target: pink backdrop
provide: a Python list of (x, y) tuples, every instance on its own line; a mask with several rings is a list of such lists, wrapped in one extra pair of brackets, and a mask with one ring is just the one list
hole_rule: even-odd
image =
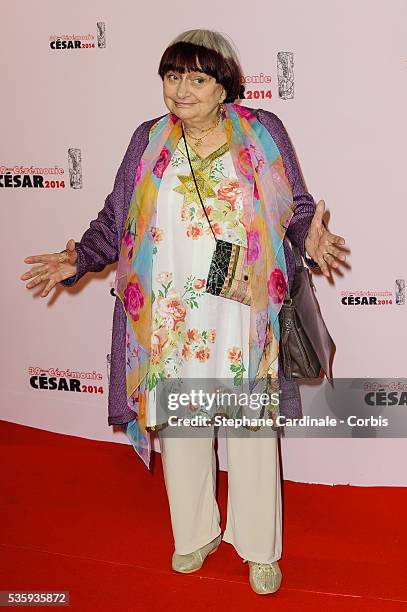
[[(384, 4), (360, 0), (354, 3), (290, 0), (283, 2), (253, 0), (249, 3), (205, 1), (205, 22), (191, 20), (190, 2), (175, 0), (169, 4), (94, 1), (61, 3), (45, 0), (39, 4), (3, 5), (1, 38), (2, 112), (1, 156), (3, 228), (2, 406), (1, 418), (56, 432), (128, 444), (125, 434), (113, 433), (107, 422), (107, 355), (110, 351), (113, 299), (109, 293), (114, 274), (113, 267), (98, 275), (89, 275), (73, 291), (59, 290), (48, 299), (34, 298), (19, 279), (26, 254), (60, 251), (70, 236), (78, 240), (112, 189), (114, 177), (135, 126), (165, 112), (157, 70), (159, 59), (167, 43), (182, 30), (203, 26), (228, 33), (237, 44), (246, 76), (267, 75), (266, 82), (246, 85), (253, 97), (245, 103), (274, 111), (283, 121), (297, 150), (307, 184), (316, 201), (324, 198), (331, 215), (330, 229), (345, 236), (352, 251), (350, 270), (331, 285), (322, 277), (315, 278), (319, 301), (337, 346), (334, 374), (338, 377), (404, 377), (407, 305), (394, 305), (395, 279), (407, 278), (405, 250), (406, 202), (405, 166), (407, 69), (407, 4), (402, 0), (391, 0)], [(365, 485), (405, 485), (407, 452), (405, 439), (287, 439), (283, 440), (284, 477), (295, 481)], [(87, 392), (33, 388), (29, 383), (37, 368), (52, 372), (84, 372), (94, 377), (81, 381)], [(341, 291), (389, 291), (394, 298), (391, 306), (343, 306)], [(8, 186), (4, 174), (21, 175), (20, 166), (38, 168), (49, 188)], [(279, 91), (278, 53), (292, 53), (294, 96), (286, 98)], [(70, 184), (69, 161), (81, 164), (82, 184)], [(66, 48), (55, 40), (75, 35), (82, 48)], [(312, 389), (303, 389), (304, 413), (313, 400)], [(221, 467), (227, 469), (223, 444), (220, 449)], [(60, 174), (48, 174), (55, 167), (62, 169)]]

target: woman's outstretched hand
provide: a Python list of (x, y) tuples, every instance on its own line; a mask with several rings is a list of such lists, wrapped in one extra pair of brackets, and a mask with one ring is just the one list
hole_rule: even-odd
[(324, 200), (320, 200), (317, 204), (315, 212), (309, 228), (305, 242), (305, 247), (308, 254), (319, 266), (324, 275), (328, 277), (331, 275), (331, 268), (339, 268), (339, 261), (343, 262), (347, 259), (345, 253), (335, 245), (344, 245), (345, 241), (343, 237), (331, 233), (326, 229), (322, 223), (322, 219), (325, 209), (325, 204)]
[(30, 264), (39, 264), (34, 266), (27, 272), (20, 276), (21, 280), (33, 279), (25, 286), (30, 289), (44, 282), (44, 286), (40, 295), (42, 297), (46, 297), (54, 286), (58, 283), (77, 274), (77, 254), (74, 240), (70, 239), (67, 243), (66, 250), (60, 253), (46, 254), (30, 256), (25, 258), (24, 262)]

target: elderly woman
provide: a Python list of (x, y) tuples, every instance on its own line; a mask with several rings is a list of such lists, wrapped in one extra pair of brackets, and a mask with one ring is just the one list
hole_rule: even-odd
[[(207, 555), (216, 551), (222, 538), (215, 492), (216, 466), (212, 423), (204, 436), (195, 434), (200, 428), (191, 428), (189, 436), (163, 435), (171, 428), (157, 408), (157, 382), (174, 378), (228, 380), (238, 386), (246, 378), (254, 385), (267, 377), (280, 392), (279, 412), (293, 416), (301, 415), (297, 383), (284, 379), (279, 358), (279, 312), (286, 290), (292, 283), (296, 265), (288, 241), (298, 246), (309, 267), (319, 267), (326, 276), (346, 258), (340, 247), (344, 239), (329, 232), (322, 222), (324, 201), (315, 204), (304, 184), (296, 157), (282, 122), (274, 113), (237, 104), (242, 81), (242, 69), (232, 45), (218, 32), (195, 30), (182, 33), (166, 48), (159, 65), (167, 114), (142, 123), (135, 131), (116, 176), (113, 190), (79, 242), (69, 241), (63, 252), (26, 257), (25, 262), (37, 265), (21, 276), (29, 289), (43, 283), (41, 296), (45, 297), (58, 282), (70, 287), (88, 271), (98, 271), (118, 260), (109, 393), (109, 425), (122, 425), (143, 462), (150, 467), (151, 431), (158, 430), (175, 546), (171, 567), (184, 574), (200, 569)], [(281, 582), (282, 517), (277, 435), (248, 430), (248, 436), (227, 434), (228, 483), (228, 515), (223, 540), (232, 544), (243, 561), (249, 561), (249, 583), (257, 594), (277, 592)], [(228, 288), (219, 285), (219, 269), (226, 261)], [(227, 267), (235, 256), (233, 272)]]

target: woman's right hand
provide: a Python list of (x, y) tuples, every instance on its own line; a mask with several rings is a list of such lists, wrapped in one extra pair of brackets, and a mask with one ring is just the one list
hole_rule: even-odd
[(39, 264), (34, 266), (28, 271), (21, 275), (21, 280), (33, 279), (25, 286), (30, 289), (44, 282), (44, 286), (40, 295), (42, 297), (46, 297), (54, 286), (58, 283), (77, 274), (77, 253), (74, 240), (70, 239), (67, 243), (66, 250), (61, 253), (46, 254), (29, 256), (24, 259), (24, 262), (30, 264)]

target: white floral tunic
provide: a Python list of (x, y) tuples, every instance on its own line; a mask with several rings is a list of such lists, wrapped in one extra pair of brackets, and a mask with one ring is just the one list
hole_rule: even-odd
[[(215, 246), (215, 240), (198, 196), (186, 154), (185, 142), (181, 139), (163, 175), (158, 195), (156, 225), (154, 232), (152, 295), (152, 339), (149, 378), (149, 394), (147, 414), (147, 426), (156, 425), (155, 400), (155, 388), (160, 378), (181, 378), (229, 379), (238, 386), (246, 376), (249, 352), (250, 307), (236, 301), (206, 293), (205, 284)], [(188, 145), (191, 160), (202, 199), (216, 235), (224, 240), (246, 246), (246, 231), (240, 220), (243, 211), (242, 196), (228, 146), (226, 143), (203, 159)]]

